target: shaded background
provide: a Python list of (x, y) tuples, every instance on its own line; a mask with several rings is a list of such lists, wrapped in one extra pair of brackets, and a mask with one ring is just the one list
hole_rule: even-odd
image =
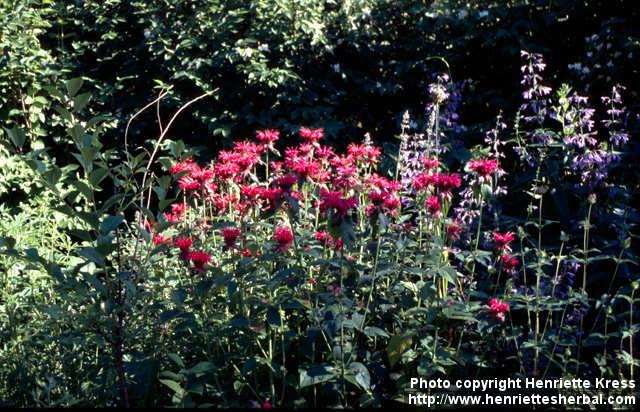
[[(437, 72), (448, 71), (454, 81), (468, 80), (462, 90), (463, 102), (457, 110), (466, 129), (463, 139), (470, 144), (479, 143), (488, 125), (493, 125), (500, 110), (510, 120), (520, 104), (520, 49), (543, 53), (549, 65), (546, 80), (556, 85), (569, 79), (578, 90), (596, 96), (608, 93), (612, 79), (629, 87), (635, 97), (639, 47), (638, 9), (636, 0), (579, 1), (575, 0), (512, 1), (403, 1), (381, 0), (339, 1), (221, 1), (217, 0), (93, 1), (9, 1), (16, 8), (6, 19), (23, 18), (27, 9), (43, 27), (36, 37), (47, 64), (32, 70), (45, 86), (49, 78), (85, 76), (93, 89), (92, 111), (113, 115), (118, 121), (112, 141), (120, 141), (126, 119), (156, 95), (159, 83), (173, 85), (172, 101), (164, 106), (165, 116), (195, 95), (220, 86), (216, 98), (198, 104), (174, 127), (172, 137), (210, 150), (229, 145), (231, 139), (251, 137), (257, 128), (276, 127), (293, 133), (300, 124), (326, 127), (328, 137), (340, 145), (361, 139), (369, 131), (378, 143), (391, 140), (398, 134), (401, 113), (407, 109), (419, 120), (427, 102), (426, 86)], [(132, 135), (141, 141), (158, 135), (154, 113), (135, 122)], [(7, 84), (2, 110), (3, 119), (20, 102), (14, 86)], [(4, 60), (16, 59), (16, 50), (11, 56), (5, 45)], [(580, 61), (582, 68), (570, 70), (569, 65)]]

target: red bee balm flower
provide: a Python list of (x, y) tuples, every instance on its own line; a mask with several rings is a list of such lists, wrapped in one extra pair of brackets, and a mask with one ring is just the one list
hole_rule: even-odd
[(461, 227), (457, 224), (450, 224), (452, 225), (447, 225), (447, 237), (452, 240), (458, 240), (460, 237), (462, 231), (462, 227)]
[(267, 129), (267, 130), (256, 131), (256, 136), (258, 141), (270, 148), (272, 148), (274, 143), (279, 139), (280, 132), (276, 130)]
[(493, 159), (482, 159), (480, 160), (471, 160), (468, 164), (470, 169), (480, 176), (483, 177), (487, 177), (498, 170), (498, 164), (497, 160)]
[(225, 247), (226, 249), (230, 249), (235, 248), (237, 239), (240, 235), (240, 229), (232, 227), (226, 227), (222, 229), (222, 235), (224, 239)]
[(507, 232), (502, 234), (498, 232), (493, 232), (493, 236), (496, 247), (497, 250), (501, 252), (505, 251), (510, 252), (511, 248), (510, 244), (515, 240), (515, 234), (512, 232)]
[(436, 215), (440, 212), (441, 208), (441, 206), (440, 201), (438, 197), (433, 195), (426, 199), (425, 205), (427, 208), (430, 214), (435, 216)]
[(191, 160), (192, 159), (187, 158), (181, 162), (179, 162), (171, 166), (170, 171), (171, 174), (174, 175), (184, 171), (188, 171), (190, 172), (197, 168), (198, 167), (196, 163)]
[(282, 251), (286, 251), (292, 242), (294, 238), (292, 233), (289, 227), (285, 226), (280, 226), (275, 229), (274, 235), (274, 239), (278, 244), (275, 249)]
[(299, 132), (301, 137), (307, 142), (311, 143), (316, 142), (322, 139), (324, 135), (324, 130), (323, 128), (315, 129), (310, 129), (305, 127), (301, 127)]
[(200, 251), (194, 251), (189, 254), (189, 260), (194, 264), (194, 270), (200, 273), (205, 273), (204, 265), (211, 261), (211, 257), (206, 252)]
[(192, 244), (192, 240), (189, 238), (177, 238), (174, 244), (180, 249), (181, 253), (181, 257), (184, 259), (188, 259), (189, 257), (189, 251)]
[(297, 181), (297, 177), (293, 175), (285, 175), (275, 179), (272, 183), (277, 186), (286, 192), (290, 191), (292, 187)]
[(439, 163), (438, 159), (426, 158), (424, 158), (423, 161), (422, 161), (427, 170), (433, 169), (438, 167), (440, 163)]
[(333, 242), (333, 238), (332, 237), (328, 232), (324, 231), (317, 231), (315, 235), (315, 239), (319, 242), (325, 246), (329, 245)]
[(520, 263), (517, 258), (509, 256), (510, 255), (504, 255), (501, 259), (501, 268), (507, 273), (512, 275), (516, 273), (516, 270), (520, 264)]
[(343, 198), (341, 191), (327, 191), (323, 189), (321, 192), (321, 202), (319, 207), (322, 212), (331, 209), (337, 217), (344, 218), (348, 214), (349, 210), (357, 208), (358, 202), (357, 197)]
[(504, 322), (506, 316), (505, 315), (510, 309), (509, 304), (500, 300), (496, 298), (492, 298), (489, 302), (489, 309), (487, 310), (489, 314), (492, 318), (500, 320), (502, 322)]
[(436, 174), (435, 176), (436, 178), (434, 183), (438, 190), (442, 193), (450, 192), (452, 189), (460, 187), (461, 183), (461, 180), (458, 174), (454, 173), (448, 174), (444, 173), (442, 174)]
[(172, 243), (172, 237), (170, 236), (165, 236), (161, 234), (157, 234), (153, 236), (153, 243), (158, 246), (170, 246)]

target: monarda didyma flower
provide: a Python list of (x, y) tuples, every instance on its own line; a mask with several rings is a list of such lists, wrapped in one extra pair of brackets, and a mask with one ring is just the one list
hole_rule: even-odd
[(500, 320), (502, 322), (504, 322), (506, 318), (506, 314), (510, 309), (509, 304), (500, 300), (496, 298), (492, 298), (489, 302), (489, 308), (487, 311), (490, 317)]
[(292, 243), (294, 238), (292, 233), (289, 227), (285, 226), (280, 226), (275, 229), (274, 235), (274, 239), (277, 243), (276, 249), (280, 251), (286, 251)]

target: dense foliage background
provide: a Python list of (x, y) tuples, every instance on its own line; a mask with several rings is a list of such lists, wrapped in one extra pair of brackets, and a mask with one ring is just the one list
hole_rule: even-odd
[[(264, 128), (281, 130), (280, 150), (297, 140), (299, 126), (324, 127), (324, 142), (339, 153), (368, 133), (374, 143), (385, 149), (380, 172), (394, 171), (401, 132), (428, 130), (434, 99), (429, 87), (445, 75), (449, 98), (439, 114), (448, 149), (443, 159), (451, 170), (459, 170), (482, 153), (487, 130), (497, 129), (515, 147), (532, 126), (519, 128), (523, 97), (521, 49), (545, 55), (544, 83), (554, 85), (553, 96), (566, 83), (597, 106), (614, 84), (624, 85), (625, 129), (631, 136), (606, 185), (577, 188), (564, 174), (562, 155), (567, 147), (550, 149), (551, 166), (543, 167), (511, 152), (501, 161), (511, 199), (491, 206), (497, 230), (521, 226), (529, 231), (547, 224), (544, 246), (563, 256), (565, 235), (581, 244), (592, 223), (590, 243), (582, 248), (602, 257), (589, 264), (593, 272), (588, 298), (593, 308), (611, 304), (612, 327), (601, 331), (603, 315), (592, 308), (583, 319), (605, 344), (604, 359), (591, 373), (629, 374), (607, 365), (607, 346), (633, 342), (638, 326), (633, 321), (623, 324), (636, 307), (638, 190), (638, 165), (640, 38), (639, 11), (633, 0), (394, 1), (386, 0), (315, 1), (302, 0), (240, 1), (199, 0), (103, 1), (0, 0), (0, 251), (0, 405), (123, 405), (122, 380), (126, 376), (131, 405), (186, 405), (212, 401), (195, 387), (212, 374), (207, 358), (189, 351), (189, 329), (203, 320), (189, 318), (202, 307), (206, 289), (189, 301), (184, 290), (150, 276), (153, 286), (130, 300), (122, 297), (129, 272), (134, 272), (140, 239), (153, 231), (137, 223), (143, 214), (153, 221), (171, 204), (170, 166), (190, 156), (204, 164), (224, 149)], [(394, 396), (388, 369), (375, 369), (376, 362), (393, 367), (400, 359), (379, 351), (370, 356), (365, 372), (353, 365), (353, 383), (364, 395), (327, 392), (320, 397), (335, 405), (375, 405)], [(502, 366), (510, 354), (496, 352), (493, 359), (444, 357), (435, 366), (419, 361), (420, 374), (437, 374), (457, 363), (458, 371)], [(380, 331), (369, 330), (368, 338), (380, 345), (406, 349), (401, 337), (390, 338), (384, 326), (403, 322), (380, 317)], [(294, 341), (272, 309), (264, 308), (265, 322), (275, 329), (268, 344)], [(529, 192), (540, 189), (545, 197), (545, 220), (530, 225)], [(615, 271), (615, 286), (631, 306), (621, 309), (612, 303), (610, 276)], [(261, 367), (246, 363), (226, 370), (228, 374), (247, 375)], [(187, 107), (169, 128), (160, 130), (184, 104), (205, 93), (211, 93)], [(88, 261), (106, 269), (94, 277), (81, 275)], [(247, 406), (226, 398), (229, 393), (218, 385), (214, 395), (228, 405)], [(128, 123), (138, 110), (162, 95), (162, 104), (147, 110)], [(140, 190), (155, 194), (153, 207), (140, 201)], [(331, 380), (317, 370), (308, 387)], [(120, 249), (136, 250), (130, 264), (120, 256)], [(303, 405), (301, 398), (281, 398), (281, 405)], [(425, 349), (439, 341), (422, 330)], [(167, 324), (182, 316), (185, 321), (169, 334)], [(245, 383), (239, 378), (229, 384), (244, 395)], [(560, 267), (560, 261), (540, 253), (536, 258)], [(137, 320), (123, 331), (123, 312)], [(139, 237), (121, 240), (123, 226)], [(634, 354), (627, 351), (624, 366), (635, 365)], [(407, 261), (421, 249), (414, 245), (405, 252)], [(165, 295), (168, 303), (156, 306), (155, 294)], [(295, 263), (278, 261), (278, 274)], [(393, 246), (383, 244), (383, 256), (393, 256)], [(203, 346), (210, 337), (203, 333), (194, 338)], [(223, 333), (225, 340), (234, 335), (235, 324)], [(261, 402), (270, 397), (255, 392), (251, 398)], [(164, 135), (157, 154), (151, 154), (160, 135)], [(585, 198), (597, 197), (593, 212)], [(267, 370), (266, 356), (256, 361)], [(146, 262), (167, 269), (166, 263)], [(553, 128), (542, 122), (537, 130)], [(532, 249), (543, 250), (542, 240)]]

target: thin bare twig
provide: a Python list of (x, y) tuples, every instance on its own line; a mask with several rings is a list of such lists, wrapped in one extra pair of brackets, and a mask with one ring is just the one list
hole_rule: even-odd
[[(173, 123), (180, 114), (181, 112), (194, 103), (216, 92), (220, 88), (216, 88), (197, 97), (188, 102), (177, 110), (169, 121), (161, 134), (157, 140), (144, 172), (142, 182), (140, 187), (141, 193), (145, 192), (144, 191), (146, 180), (150, 169), (154, 161), (162, 141), (170, 129)], [(140, 201), (141, 210), (143, 205), (144, 200), (144, 196), (142, 193)]]

